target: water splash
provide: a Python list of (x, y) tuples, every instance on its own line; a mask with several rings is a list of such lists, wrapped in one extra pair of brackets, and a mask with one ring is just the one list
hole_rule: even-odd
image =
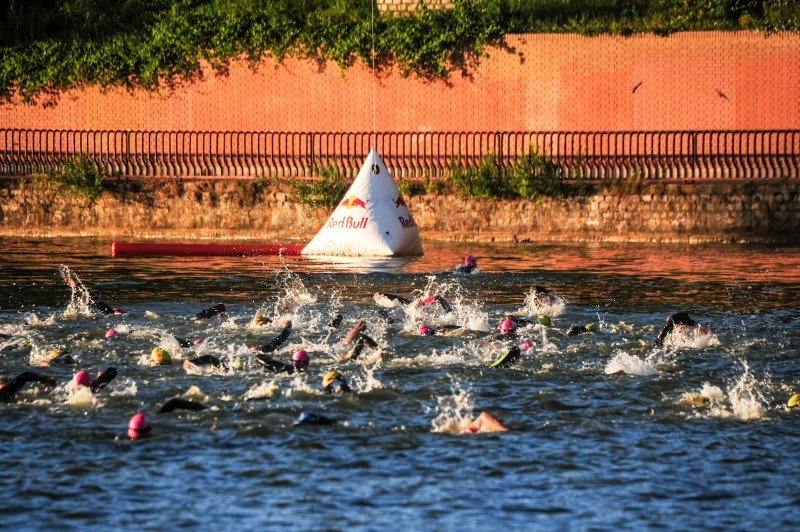
[(628, 375), (647, 376), (658, 374), (658, 368), (649, 361), (638, 358), (623, 351), (618, 351), (606, 365), (604, 372), (610, 374), (624, 373)]
[(463, 432), (468, 426), (472, 419), (472, 413), (474, 410), (474, 405), (469, 393), (458, 380), (449, 375), (452, 381), (450, 388), (451, 395), (437, 397), (436, 415), (431, 421), (433, 428), (433, 432), (457, 434)]
[(70, 300), (64, 312), (64, 317), (88, 316), (92, 316), (92, 306), (94, 302), (89, 290), (75, 273), (71, 271), (66, 265), (59, 265), (59, 272), (63, 280), (69, 287), (71, 291)]
[(767, 385), (757, 380), (750, 370), (749, 366), (746, 361), (742, 361), (743, 371), (741, 376), (728, 391), (729, 398), (734, 415), (738, 418), (744, 420), (750, 420), (762, 418), (766, 411), (767, 400), (762, 389)]

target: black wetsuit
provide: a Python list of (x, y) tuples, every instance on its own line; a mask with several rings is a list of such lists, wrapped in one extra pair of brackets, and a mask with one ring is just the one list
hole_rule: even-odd
[(356, 341), (353, 349), (346, 358), (355, 360), (359, 357), (365, 346), (369, 346), (370, 348), (375, 349), (378, 347), (378, 343), (370, 337), (362, 333), (361, 333)]
[(514, 346), (507, 353), (500, 357), (494, 362), (489, 367), (507, 367), (515, 363), (518, 359), (521, 353), (520, 347)]
[(334, 328), (338, 328), (341, 323), (343, 320), (343, 315), (341, 314), (337, 314), (331, 322), (330, 321), (329, 327)]
[(210, 365), (219, 368), (228, 369), (227, 365), (223, 362), (218, 357), (208, 354), (202, 356), (187, 360), (187, 362), (193, 365), (198, 366), (208, 366)]
[(290, 334), (292, 330), (292, 325), (290, 321), (284, 328), (278, 336), (266, 344), (260, 346), (256, 346), (256, 350), (261, 353), (269, 353), (274, 351), (284, 343)]
[(196, 317), (202, 319), (209, 319), (218, 316), (224, 315), (226, 311), (225, 304), (217, 304), (196, 314)]
[(382, 296), (387, 298), (392, 301), (396, 301), (402, 304), (403, 305), (408, 305), (412, 303), (412, 300), (409, 299), (404, 297), (393, 294), (387, 293), (381, 293)]
[(207, 408), (205, 405), (195, 402), (175, 397), (168, 400), (164, 403), (158, 411), (157, 414), (170, 413), (176, 410), (203, 411)]
[(0, 388), (0, 402), (9, 402), (14, 401), (17, 393), (27, 384), (33, 382), (37, 382), (49, 387), (53, 387), (58, 383), (54, 378), (45, 376), (34, 372), (23, 372), (9, 382), (2, 388)]
[(477, 268), (477, 265), (474, 266), (462, 265), (455, 269), (456, 272), (461, 273), (469, 274)]
[(676, 325), (680, 325), (693, 327), (699, 324), (694, 320), (685, 312), (679, 312), (668, 317), (665, 325), (654, 342), (656, 346), (662, 346), (664, 340), (669, 333), (674, 330)]
[(303, 369), (299, 368), (292, 364), (283, 362), (270, 358), (263, 354), (258, 354), (256, 357), (257, 361), (263, 365), (268, 370), (275, 373), (280, 373), (285, 372), (292, 375), (295, 371), (303, 371)]
[(585, 326), (571, 326), (567, 332), (568, 337), (569, 336), (573, 336), (585, 333), (586, 332), (590, 332), (588, 328)]
[(99, 376), (95, 379), (93, 379), (90, 385), (90, 388), (93, 393), (96, 392), (105, 387), (117, 376), (117, 369), (114, 367), (109, 367)]

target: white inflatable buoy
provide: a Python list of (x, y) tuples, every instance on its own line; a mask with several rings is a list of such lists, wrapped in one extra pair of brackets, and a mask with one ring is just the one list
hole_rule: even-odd
[(381, 257), (422, 255), (423, 251), (418, 228), (393, 179), (374, 147), (366, 159), (355, 180), (321, 230), (302, 251), (302, 255), (327, 256), (348, 256)]

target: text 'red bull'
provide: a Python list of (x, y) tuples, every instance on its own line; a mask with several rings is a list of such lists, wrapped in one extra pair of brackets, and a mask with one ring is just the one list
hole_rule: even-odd
[(369, 217), (363, 217), (359, 220), (351, 216), (347, 216), (340, 219), (329, 219), (325, 227), (329, 229), (365, 229), (369, 220)]
[(405, 229), (416, 227), (416, 225), (412, 217), (407, 218), (407, 219), (403, 217), (398, 217), (399, 220), (402, 227)]

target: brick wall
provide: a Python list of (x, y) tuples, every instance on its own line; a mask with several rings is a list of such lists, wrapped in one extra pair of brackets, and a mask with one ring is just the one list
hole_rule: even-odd
[(312, 62), (291, 58), (280, 66), (266, 58), (255, 72), (244, 63), (234, 63), (225, 77), (206, 71), (205, 80), (155, 94), (114, 90), (104, 92), (94, 87), (64, 93), (55, 106), (0, 105), (0, 128), (179, 130), (368, 131), (375, 127), (381, 131), (600, 130), (765, 129), (797, 129), (800, 125), (800, 33), (765, 35), (746, 32), (688, 32), (666, 37), (642, 35), (632, 37), (559, 35), (509, 35), (505, 47), (491, 48), (468, 79), (456, 74), (449, 82), (406, 79), (391, 71), (374, 79), (368, 69), (359, 65), (343, 72), (333, 63), (321, 69)]

